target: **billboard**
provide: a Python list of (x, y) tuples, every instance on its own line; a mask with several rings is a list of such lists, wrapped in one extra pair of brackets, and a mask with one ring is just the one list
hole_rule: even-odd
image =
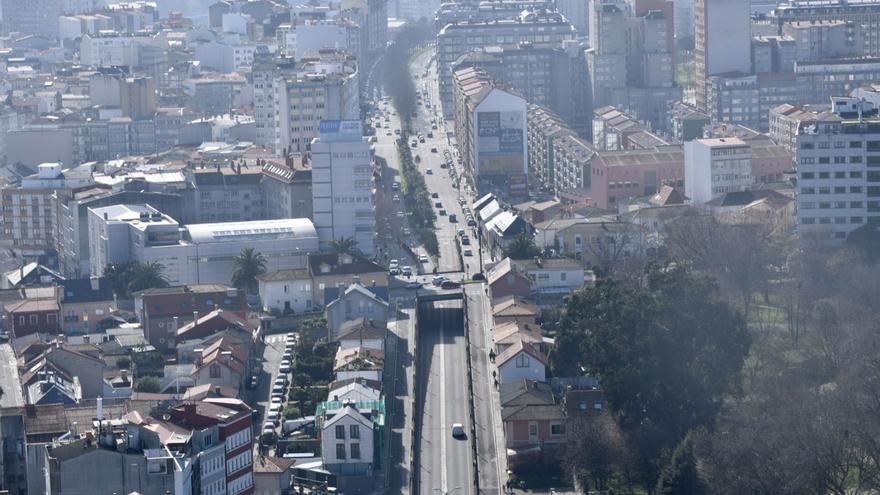
[(477, 141), (478, 169), (480, 175), (510, 175), (523, 174), (525, 165), (524, 156), (525, 145), (524, 141), (525, 127), (525, 120), (523, 112), (517, 111), (502, 111), (498, 112), (481, 112), (477, 114)]
[(362, 136), (361, 122), (358, 120), (321, 120), (319, 126), (318, 130), (322, 140), (327, 141), (349, 141), (360, 140)]

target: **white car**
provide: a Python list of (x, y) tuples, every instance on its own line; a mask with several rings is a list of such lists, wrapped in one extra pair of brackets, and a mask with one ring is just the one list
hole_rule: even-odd
[(412, 274), (412, 268), (409, 266), (403, 266), (402, 269), (402, 274), (406, 276), (411, 276)]
[(428, 263), (429, 261), (428, 257), (425, 255), (420, 255), (419, 258), (420, 263)]

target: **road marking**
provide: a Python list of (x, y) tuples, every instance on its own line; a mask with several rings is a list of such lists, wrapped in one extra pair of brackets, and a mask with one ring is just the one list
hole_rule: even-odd
[(440, 329), (440, 406), (441, 415), (440, 419), (441, 427), (440, 435), (441, 441), (441, 492), (447, 493), (447, 479), (448, 475), (447, 471), (446, 454), (446, 430), (446, 394), (445, 371), (445, 333), (444, 326), (441, 322)]

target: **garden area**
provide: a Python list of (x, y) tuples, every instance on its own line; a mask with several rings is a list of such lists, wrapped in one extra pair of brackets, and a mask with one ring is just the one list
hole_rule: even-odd
[(327, 400), (328, 386), (333, 380), (333, 366), (336, 350), (336, 344), (315, 339), (307, 334), (302, 333), (295, 351), (295, 359), (292, 371), (292, 380), (287, 405), (283, 411), (283, 418), (287, 420), (294, 419), (314, 414), (317, 404)]

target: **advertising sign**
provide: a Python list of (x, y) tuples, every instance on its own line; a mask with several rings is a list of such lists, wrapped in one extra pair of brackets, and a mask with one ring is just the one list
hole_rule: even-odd
[(514, 111), (504, 111), (502, 112), (482, 112), (477, 114), (477, 139), (478, 169), (480, 175), (509, 175), (522, 174), (524, 170), (524, 139), (525, 125), (523, 112)]

